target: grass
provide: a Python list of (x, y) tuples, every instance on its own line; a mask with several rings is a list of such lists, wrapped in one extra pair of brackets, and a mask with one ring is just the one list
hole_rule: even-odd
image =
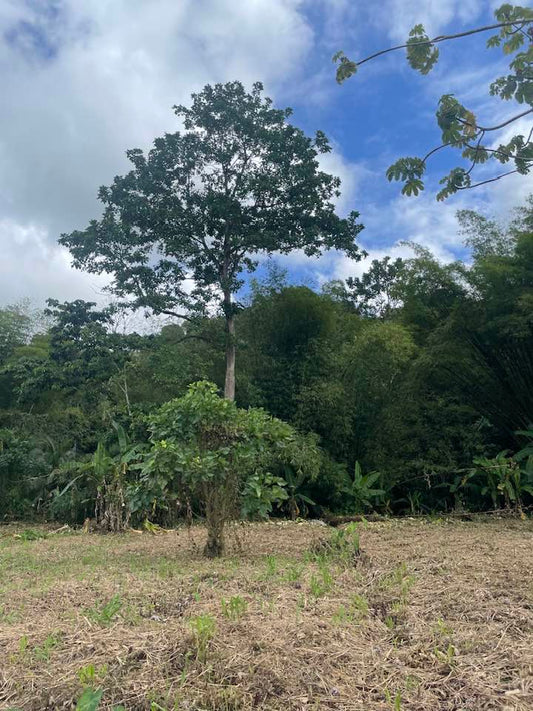
[(75, 708), (79, 699), (101, 696), (99, 709), (221, 711), (282, 710), (295, 711), (382, 711), (400, 709), (445, 711), (449, 709), (526, 711), (533, 708), (533, 629), (533, 525), (531, 521), (448, 522), (440, 518), (439, 522), (406, 520), (374, 523), (343, 533), (309, 523), (250, 524), (240, 542), (224, 560), (206, 561), (200, 556), (203, 530), (100, 536), (92, 533), (55, 536), (44, 527), (0, 526), (0, 710), (41, 711)]

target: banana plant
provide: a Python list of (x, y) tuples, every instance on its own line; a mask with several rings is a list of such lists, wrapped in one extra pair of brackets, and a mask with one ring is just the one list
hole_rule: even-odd
[[(502, 497), (505, 508), (510, 509), (513, 505), (518, 511), (522, 511), (522, 497), (525, 492), (533, 496), (533, 457), (520, 453), (514, 457), (509, 456), (508, 450), (503, 450), (492, 459), (482, 458), (476, 458), (473, 462), (475, 466), (473, 470), (474, 474), (480, 474), (484, 477), (485, 483), (481, 493), (490, 495), (495, 508), (499, 507)], [(525, 465), (520, 466), (520, 461), (525, 461)]]
[(530, 429), (517, 431), (516, 434), (523, 436), (529, 439), (529, 441), (514, 457), (517, 462), (525, 462), (525, 466), (533, 471), (533, 424), (531, 424), (529, 428)]
[(374, 488), (374, 486), (381, 476), (380, 472), (370, 472), (366, 475), (362, 473), (362, 469), (360, 463), (356, 461), (354, 469), (354, 474), (353, 479), (349, 481), (349, 484), (343, 487), (343, 492), (349, 495), (353, 500), (356, 512), (361, 514), (366, 509), (374, 507), (380, 497), (386, 493), (384, 489)]
[(118, 452), (115, 456), (111, 455), (102, 441), (99, 442), (93, 455), (88, 461), (72, 462), (55, 470), (52, 476), (78, 474), (70, 479), (61, 491), (56, 494), (56, 498), (62, 497), (80, 481), (87, 482), (94, 493), (95, 508), (94, 515), (97, 524), (105, 530), (120, 531), (127, 527), (131, 512), (126, 500), (126, 489), (128, 484), (129, 472), (139, 458), (141, 449), (137, 446), (132, 446), (123, 427), (112, 421), (117, 436)]
[(308, 512), (308, 506), (316, 506), (314, 501), (302, 493), (301, 489), (308, 478), (303, 470), (295, 468), (289, 464), (285, 464), (283, 468), (283, 478), (286, 483), (287, 496), (286, 505), (292, 520), (301, 515), (306, 516)]

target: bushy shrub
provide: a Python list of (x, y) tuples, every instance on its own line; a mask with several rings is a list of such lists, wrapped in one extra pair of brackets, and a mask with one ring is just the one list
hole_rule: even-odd
[(229, 519), (239, 516), (242, 510), (249, 516), (268, 514), (273, 505), (287, 498), (286, 483), (276, 472), (283, 463), (314, 475), (318, 469), (319, 453), (314, 439), (304, 439), (289, 425), (269, 415), (261, 409), (240, 409), (231, 401), (219, 397), (216, 386), (206, 381), (201, 381), (190, 386), (185, 396), (166, 403), (150, 419), (152, 452), (145, 463), (138, 489), (144, 506), (166, 499), (197, 499), (201, 504), (206, 520), (208, 536), (204, 552), (209, 556), (222, 555), (224, 548), (224, 525)]
[(44, 494), (44, 486), (49, 468), (44, 451), (35, 440), (7, 429), (1, 429), (0, 434), (0, 517), (25, 518), (31, 517), (42, 502)]

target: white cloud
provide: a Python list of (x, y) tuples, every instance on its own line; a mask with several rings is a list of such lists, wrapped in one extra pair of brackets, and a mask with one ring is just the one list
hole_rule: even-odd
[(365, 179), (370, 172), (363, 164), (349, 161), (343, 156), (338, 146), (333, 145), (333, 150), (329, 153), (319, 155), (319, 161), (321, 169), (326, 172), (339, 177), (341, 180), (340, 197), (335, 200), (336, 208), (340, 215), (344, 215), (352, 211), (357, 209), (359, 188), (361, 181)]
[(2, 258), (0, 262), (0, 304), (13, 303), (30, 296), (41, 306), (48, 297), (63, 300), (73, 300), (79, 298), (100, 303), (109, 301), (102, 290), (108, 281), (104, 276), (97, 276), (75, 271), (71, 267), (68, 253), (51, 243), (47, 231), (33, 224), (21, 225), (8, 219), (2, 219), (0, 223), (0, 243), (2, 247)]
[(384, 26), (391, 40), (398, 41), (405, 41), (411, 28), (418, 23), (423, 24), (429, 35), (433, 36), (444, 28), (453, 20), (458, 20), (463, 23), (475, 21), (483, 11), (487, 9), (483, 0), (426, 0), (422, 3), (418, 0), (384, 0), (386, 1), (375, 5), (374, 17), (377, 25)]
[[(124, 150), (134, 147), (148, 148), (154, 137), (179, 126), (170, 106), (188, 102), (191, 93), (209, 82), (239, 79), (248, 84), (261, 78), (270, 90), (289, 80), (288, 67), (298, 68), (312, 45), (313, 31), (300, 11), (299, 0), (255, 0), (240, 4), (227, 0), (209, 0), (199, 3), (194, 0), (115, 0), (109, 3), (102, 0), (42, 0), (35, 2), (0, 0), (0, 71), (2, 75), (2, 109), (0, 113), (0, 218), (10, 227), (1, 231), (4, 277), (0, 298), (12, 287), (29, 295), (53, 293), (57, 282), (63, 282), (65, 298), (74, 296), (69, 285), (88, 278), (69, 272), (64, 252), (54, 243), (61, 232), (83, 227), (100, 212), (96, 197), (98, 186), (109, 182), (127, 167)], [(26, 235), (24, 243), (13, 235)]]
[(415, 242), (429, 249), (442, 262), (451, 262), (462, 252), (463, 240), (456, 215), (459, 209), (472, 209), (490, 218), (495, 218), (504, 224), (510, 218), (513, 208), (523, 205), (527, 196), (533, 193), (533, 176), (512, 175), (498, 182), (458, 194), (444, 203), (438, 203), (430, 193), (416, 198), (405, 198), (400, 196), (386, 205), (366, 205), (364, 212), (365, 231), (361, 234), (361, 243), (368, 253), (367, 259), (356, 262), (341, 254), (336, 253), (325, 257), (318, 267), (321, 282), (332, 278), (345, 279), (350, 276), (359, 276), (366, 271), (373, 259), (380, 259), (387, 255), (405, 257), (411, 254), (410, 247), (400, 243), (407, 241)]

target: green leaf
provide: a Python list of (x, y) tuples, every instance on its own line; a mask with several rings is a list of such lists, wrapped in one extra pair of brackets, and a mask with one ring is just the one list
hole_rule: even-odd
[(86, 688), (79, 699), (76, 706), (76, 711), (96, 711), (100, 703), (103, 693), (102, 689), (95, 690), (90, 688)]
[(430, 42), (430, 38), (425, 32), (423, 25), (419, 24), (413, 27), (409, 34), (409, 38), (407, 41), (407, 58), (411, 67), (424, 75), (428, 74), (438, 60), (439, 56), (439, 51), (437, 47)]
[(336, 72), (336, 79), (337, 83), (342, 84), (347, 79), (354, 75), (357, 71), (357, 66), (355, 62), (346, 57), (341, 50), (333, 55), (332, 61), (338, 65)]

